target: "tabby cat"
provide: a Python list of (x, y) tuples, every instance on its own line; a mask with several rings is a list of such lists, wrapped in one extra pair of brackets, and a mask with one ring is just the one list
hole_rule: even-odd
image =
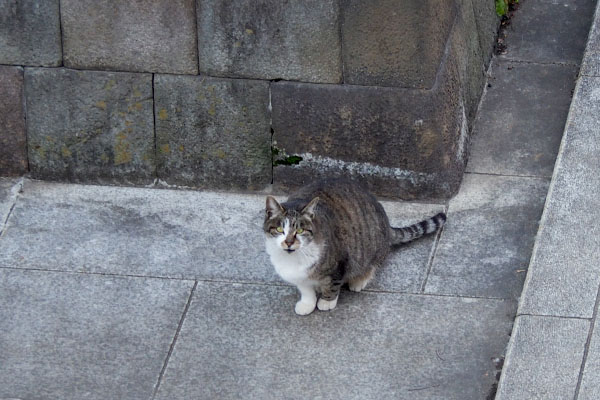
[[(263, 228), (266, 235), (266, 250), (276, 271), (284, 280), (297, 286), (301, 296), (295, 307), (295, 312), (300, 315), (310, 314), (316, 306), (319, 310), (330, 310), (335, 308), (341, 286), (346, 283), (351, 291), (360, 292), (373, 276), (377, 268), (381, 267), (392, 248), (439, 230), (446, 220), (446, 215), (441, 213), (418, 223), (402, 228), (392, 228), (382, 206), (375, 197), (358, 184), (347, 180), (322, 180), (301, 188), (281, 205), (272, 195), (266, 198), (266, 214)], [(317, 302), (317, 292), (320, 296)]]

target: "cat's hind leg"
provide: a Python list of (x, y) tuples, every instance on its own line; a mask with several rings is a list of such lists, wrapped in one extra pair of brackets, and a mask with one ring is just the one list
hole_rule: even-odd
[(348, 282), (349, 289), (354, 292), (359, 292), (366, 287), (366, 286), (373, 277), (376, 269), (375, 267), (372, 267), (367, 273), (359, 277), (352, 279), (351, 278)]
[(339, 295), (340, 290), (343, 283), (341, 279), (333, 279), (327, 284), (322, 286), (321, 291), (321, 296), (317, 303), (317, 308), (322, 311), (328, 311), (333, 309), (336, 307)]

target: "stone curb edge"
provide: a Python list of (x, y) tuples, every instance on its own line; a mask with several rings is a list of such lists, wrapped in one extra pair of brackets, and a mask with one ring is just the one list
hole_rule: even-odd
[[(588, 35), (585, 51), (580, 64), (580, 68), (569, 111), (565, 124), (563, 135), (559, 149), (545, 203), (530, 261), (521, 297), (520, 296), (517, 312), (510, 339), (506, 349), (506, 354), (495, 400), (509, 400), (510, 395), (504, 396), (505, 390), (507, 372), (511, 367), (511, 362), (513, 361), (515, 349), (520, 349), (521, 351), (529, 346), (528, 341), (521, 336), (517, 334), (520, 320), (524, 317), (557, 318), (562, 318), (551, 316), (533, 315), (522, 312), (523, 305), (526, 301), (527, 293), (527, 289), (533, 273), (534, 262), (537, 254), (540, 239), (539, 235), (543, 228), (548, 214), (548, 206), (553, 195), (556, 182), (557, 174), (561, 162), (566, 140), (566, 133), (574, 117), (574, 107), (575, 101), (581, 89), (581, 84), (583, 79), (589, 76), (585, 71), (589, 71), (590, 66), (596, 64), (600, 69), (600, 61), (593, 58), (593, 51), (591, 48), (592, 34), (600, 28), (600, 3), (598, 1), (591, 26)], [(535, 383), (534, 377), (523, 377), (523, 381), (530, 382), (534, 387)], [(586, 352), (589, 343), (583, 343), (586, 347)], [(524, 391), (530, 394), (533, 393), (525, 389)], [(588, 321), (591, 326), (594, 321)], [(577, 393), (575, 393), (575, 400), (577, 397)], [(586, 361), (584, 356), (583, 363)], [(584, 365), (579, 366), (583, 369)], [(546, 366), (548, 369), (552, 366)], [(584, 321), (579, 318), (580, 322)]]

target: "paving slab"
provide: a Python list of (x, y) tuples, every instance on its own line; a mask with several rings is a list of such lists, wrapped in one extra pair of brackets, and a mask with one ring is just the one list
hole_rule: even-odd
[(537, 1), (527, 0), (520, 2), (519, 9), (511, 20), (511, 23), (507, 30), (507, 37), (505, 42), (507, 46), (507, 54), (500, 57), (518, 60), (547, 63), (569, 63), (578, 65), (581, 61), (585, 47), (597, 0), (567, 0)]
[(156, 279), (124, 278), (82, 274), (71, 274), (36, 271), (23, 271), (0, 268), (0, 303), (4, 305), (0, 310), (0, 351), (2, 358), (0, 365), (0, 398), (37, 399), (59, 398), (64, 399), (148, 399), (153, 392), (191, 291), (194, 282)]
[(17, 193), (20, 188), (20, 184), (21, 180), (13, 178), (0, 178), (0, 235), (4, 228), (4, 224), (8, 217), (9, 213), (15, 202)]
[(357, 399), (456, 399), (465, 400), (486, 398), (493, 386), (495, 370), (492, 359), (501, 355), (512, 323), (513, 301), (451, 298), (432, 296), (379, 293), (343, 293), (336, 309), (330, 312), (317, 312), (305, 317), (296, 316), (292, 310), (298, 296), (293, 288), (259, 285), (243, 285), (199, 282), (157, 394), (157, 399), (191, 398), (200, 399), (327, 399), (334, 398)]
[(577, 73), (577, 67), (566, 65), (547, 65), (520, 63), (495, 58), (488, 81), (489, 85), (480, 106), (480, 110), (474, 124), (474, 131), (467, 172), (551, 177), (571, 99)]
[(594, 400), (600, 398), (600, 321), (596, 318), (593, 322), (594, 325), (583, 372), (580, 389), (577, 400)]
[(600, 110), (600, 78), (581, 77), (570, 112), (545, 210), (530, 267), (532, 271), (528, 276), (519, 313), (591, 318), (600, 281), (600, 230), (599, 224), (589, 223), (598, 212), (598, 199), (600, 195), (600, 178), (597, 173), (600, 169), (600, 133), (598, 129)]
[[(430, 235), (405, 245), (395, 250), (389, 255), (384, 267), (379, 270), (372, 281), (367, 285), (366, 290), (380, 290), (402, 292), (417, 293), (421, 292), (428, 270), (437, 235)], [(446, 210), (443, 205), (433, 204), (413, 203), (382, 201), (383, 206), (390, 220), (390, 224), (395, 227), (407, 226), (421, 221), (425, 218)]]
[[(23, 192), (11, 215), (3, 238), (0, 242), (0, 264), (18, 268), (27, 268), (198, 279), (215, 279), (233, 281), (282, 282), (276, 274), (265, 251), (262, 229), (265, 196), (191, 191), (73, 185), (26, 181)], [(388, 265), (374, 283), (374, 288), (415, 292), (421, 284), (433, 243), (432, 237), (426, 239), (401, 249), (392, 256)], [(389, 205), (391, 220), (399, 225), (415, 221), (441, 210), (441, 205)]]
[(507, 355), (497, 394), (496, 400), (573, 399), (574, 397), (590, 324), (589, 320), (533, 316), (519, 316), (516, 321), (511, 340), (512, 344)]
[(458, 195), (449, 202), (448, 219), (441, 236), (425, 289), (425, 293), (430, 293), (517, 299), (521, 292), (533, 246), (549, 183), (547, 179), (493, 176), (489, 175), (466, 174)]
[(20, 201), (15, 207), (0, 245), (0, 265), (22, 268), (38, 268), (73, 271), (186, 278), (261, 280), (275, 278), (264, 249), (262, 233), (263, 196), (197, 192), (191, 191), (56, 184), (44, 182), (26, 181)]

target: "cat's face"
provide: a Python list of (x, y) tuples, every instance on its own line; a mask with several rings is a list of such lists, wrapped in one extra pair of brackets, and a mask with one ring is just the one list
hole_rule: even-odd
[(267, 238), (271, 245), (276, 248), (289, 254), (292, 254), (305, 248), (314, 240), (314, 226), (313, 222), (314, 214), (314, 209), (318, 201), (318, 197), (313, 200), (301, 210), (291, 209), (285, 209), (272, 197), (268, 195), (266, 203), (266, 213), (263, 228)]

